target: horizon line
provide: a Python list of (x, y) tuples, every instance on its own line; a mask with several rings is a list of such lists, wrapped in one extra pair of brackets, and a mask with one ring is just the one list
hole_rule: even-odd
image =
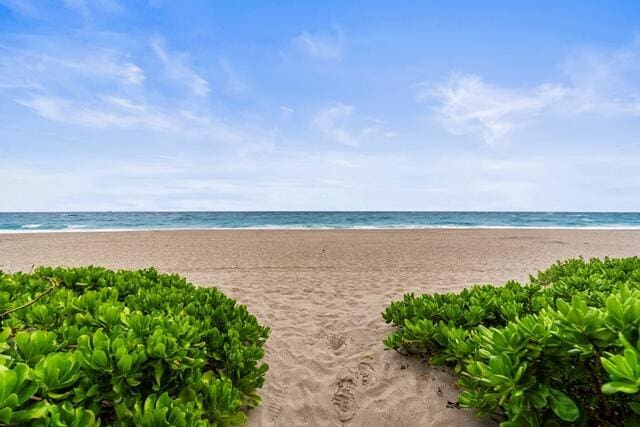
[(32, 211), (27, 210), (23, 211), (0, 211), (0, 215), (11, 214), (75, 214), (120, 213), (218, 213), (546, 213), (557, 214), (562, 213), (573, 214), (577, 213), (592, 214), (640, 214), (640, 211), (613, 211), (573, 210), (50, 210), (42, 210)]

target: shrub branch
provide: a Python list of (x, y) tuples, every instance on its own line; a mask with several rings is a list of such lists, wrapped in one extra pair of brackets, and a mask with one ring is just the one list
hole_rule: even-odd
[(43, 297), (48, 294), (59, 285), (53, 279), (49, 279), (51, 286), (44, 291), (34, 297), (33, 299), (22, 305), (5, 311), (5, 312), (0, 313), (0, 318), (4, 318), (12, 313), (23, 309), (33, 304)]

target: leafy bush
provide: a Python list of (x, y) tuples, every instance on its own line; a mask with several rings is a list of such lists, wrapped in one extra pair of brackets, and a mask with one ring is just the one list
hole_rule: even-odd
[(527, 286), (511, 281), (501, 287), (475, 286), (457, 294), (405, 295), (403, 300), (391, 304), (383, 314), (384, 319), (399, 328), (385, 340), (386, 346), (403, 352), (421, 355), (434, 364), (449, 364), (459, 375), (458, 384), (461, 390), (459, 398), (461, 406), (475, 408), (480, 415), (490, 415), (504, 426), (573, 425), (640, 425), (640, 258), (593, 260), (576, 259), (560, 262), (531, 278)]
[(168, 426), (240, 425), (245, 419), (244, 410), (259, 404), (257, 389), (263, 385), (267, 365), (261, 363), (264, 343), (269, 333), (247, 310), (215, 289), (194, 287), (179, 276), (159, 274), (155, 269), (115, 272), (95, 267), (70, 269), (39, 268), (32, 274), (0, 274), (0, 425), (73, 426), (113, 425)]

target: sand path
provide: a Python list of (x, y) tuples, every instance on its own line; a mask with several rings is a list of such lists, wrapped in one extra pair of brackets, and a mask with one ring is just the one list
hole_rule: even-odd
[(430, 367), (383, 348), (381, 341), (391, 330), (379, 317), (386, 304), (408, 292), (418, 293), (456, 290), (473, 283), (499, 283), (509, 279), (525, 280), (532, 273), (556, 260), (574, 256), (627, 256), (640, 254), (640, 231), (497, 230), (443, 230), (253, 231), (186, 231), (107, 233), (0, 234), (0, 270), (30, 270), (32, 264), (72, 266), (94, 264), (115, 268), (139, 268), (153, 265), (164, 271), (184, 274), (192, 283), (216, 286), (248, 307), (272, 332), (266, 347), (266, 360), (271, 366), (262, 393), (263, 405), (249, 414), (249, 426), (282, 426), (304, 425), (331, 426), (462, 426), (483, 425), (471, 412), (452, 407), (457, 395), (453, 385), (455, 378), (442, 369)]

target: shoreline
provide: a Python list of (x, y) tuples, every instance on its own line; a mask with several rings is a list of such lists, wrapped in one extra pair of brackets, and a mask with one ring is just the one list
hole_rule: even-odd
[(194, 228), (146, 228), (94, 229), (77, 228), (71, 229), (42, 229), (0, 230), (0, 235), (50, 234), (71, 233), (124, 233), (137, 232), (141, 233), (152, 232), (191, 232), (226, 231), (337, 231), (396, 231), (435, 230), (549, 230), (567, 231), (572, 230), (578, 231), (582, 230), (589, 231), (640, 231), (640, 226), (633, 227), (629, 226), (550, 226), (546, 227), (536, 226), (426, 226), (406, 227), (402, 226), (396, 227), (368, 227), (364, 226), (348, 227), (286, 227), (234, 227)]

